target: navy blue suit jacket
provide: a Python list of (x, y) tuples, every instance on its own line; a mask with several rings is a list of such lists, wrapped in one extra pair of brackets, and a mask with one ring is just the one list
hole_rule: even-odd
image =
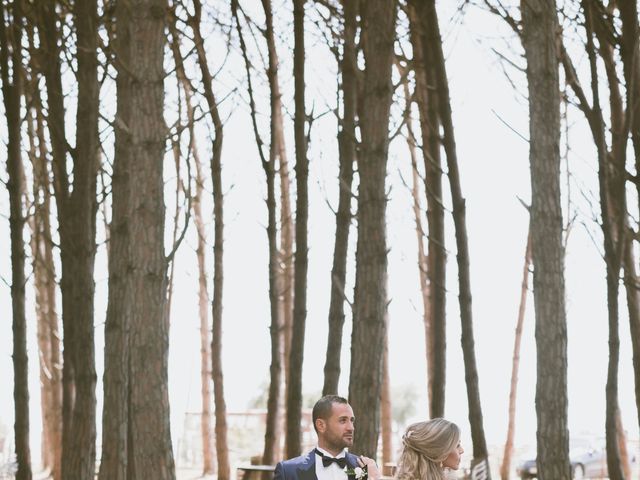
[[(316, 455), (313, 449), (312, 451), (304, 455), (292, 459), (279, 462), (274, 471), (274, 480), (318, 480), (315, 467), (316, 461)], [(357, 467), (357, 456), (347, 452), (346, 454), (347, 464), (351, 469)]]

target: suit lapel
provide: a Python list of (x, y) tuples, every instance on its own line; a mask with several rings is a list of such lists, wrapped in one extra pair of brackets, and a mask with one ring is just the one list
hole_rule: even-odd
[(347, 463), (350, 468), (356, 468), (358, 465), (357, 460), (357, 456), (348, 452), (347, 451), (346, 456)]
[(312, 450), (307, 456), (306, 460), (303, 464), (298, 467), (298, 474), (297, 476), (298, 480), (318, 480), (316, 473), (315, 465), (316, 461), (316, 455)]

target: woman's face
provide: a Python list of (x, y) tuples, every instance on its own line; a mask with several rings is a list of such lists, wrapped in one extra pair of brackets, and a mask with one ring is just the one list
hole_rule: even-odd
[(459, 441), (455, 448), (447, 457), (443, 462), (443, 467), (452, 469), (456, 471), (459, 467), (461, 459), (461, 455), (465, 452)]

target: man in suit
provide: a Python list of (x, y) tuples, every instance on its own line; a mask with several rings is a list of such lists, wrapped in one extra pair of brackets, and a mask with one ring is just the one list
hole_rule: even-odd
[[(354, 425), (354, 416), (353, 411), (347, 400), (337, 395), (327, 395), (318, 400), (312, 409), (312, 421), (318, 437), (317, 447), (308, 453), (292, 459), (279, 462), (274, 470), (274, 480), (355, 480), (380, 480), (380, 473), (374, 460), (363, 456), (356, 456), (346, 450), (353, 445)], [(364, 466), (368, 475), (364, 478), (357, 475)], [(351, 471), (355, 471), (356, 475), (347, 475), (345, 468)]]

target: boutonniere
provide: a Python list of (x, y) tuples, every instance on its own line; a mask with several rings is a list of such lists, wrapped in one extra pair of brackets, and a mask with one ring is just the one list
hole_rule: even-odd
[(363, 467), (354, 467), (356, 468), (345, 467), (344, 470), (348, 477), (355, 478), (355, 480), (367, 480), (368, 476), (367, 467), (366, 465)]

